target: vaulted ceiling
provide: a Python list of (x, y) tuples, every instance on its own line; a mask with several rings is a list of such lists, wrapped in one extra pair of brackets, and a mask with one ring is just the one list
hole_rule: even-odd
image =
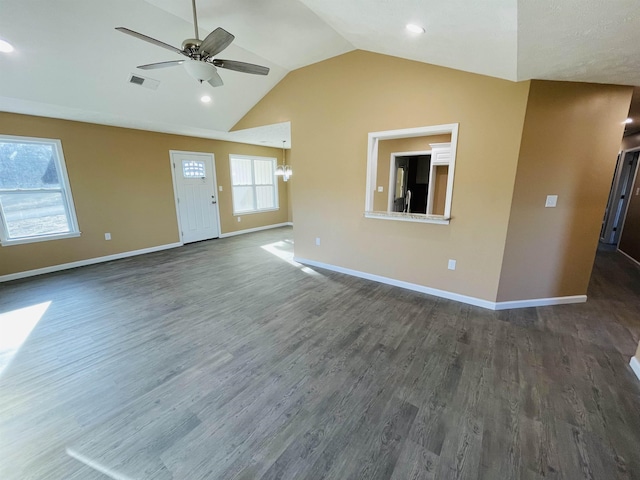
[[(115, 31), (114, 27), (125, 26), (180, 48), (183, 39), (193, 37), (191, 0), (0, 0), (0, 38), (13, 43), (15, 52), (0, 55), (0, 110), (32, 114), (159, 131), (280, 146), (284, 137), (289, 138), (288, 124), (228, 134), (229, 129), (290, 71), (355, 49), (361, 49), (511, 80), (544, 79), (640, 85), (640, 17), (635, 0), (489, 0), (485, 1), (457, 0), (197, 0), (201, 38), (220, 25), (236, 36), (234, 43), (218, 56), (268, 66), (272, 71), (266, 77), (218, 69), (226, 85), (216, 88), (195, 82), (182, 67), (149, 71), (136, 70), (136, 65), (179, 59), (178, 55)], [(159, 81), (158, 89), (149, 89), (128, 83), (131, 73)], [(423, 35), (411, 34), (403, 28), (409, 22), (425, 27)], [(206, 93), (214, 99), (204, 105), (199, 98)]]

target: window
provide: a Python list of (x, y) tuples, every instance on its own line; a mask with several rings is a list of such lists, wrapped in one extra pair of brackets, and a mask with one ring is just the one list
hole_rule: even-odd
[(275, 179), (276, 158), (253, 157), (233, 155), (230, 158), (232, 185), (233, 209), (234, 215), (252, 213), (278, 209), (278, 198), (277, 183)]
[(183, 168), (183, 176), (186, 178), (205, 178), (205, 162), (201, 161), (191, 161), (183, 160), (182, 164)]
[(61, 143), (59, 140), (32, 138), (0, 135), (0, 241), (3, 246), (31, 242), (79, 236), (78, 227), (65, 166)]

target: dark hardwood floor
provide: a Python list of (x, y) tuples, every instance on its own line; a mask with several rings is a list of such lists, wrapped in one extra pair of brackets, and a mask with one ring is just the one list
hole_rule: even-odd
[(0, 285), (0, 314), (51, 301), (47, 310), (0, 377), (0, 478), (4, 480), (48, 479), (87, 480), (107, 479), (92, 466), (117, 479), (494, 479), (640, 479), (640, 383), (628, 366), (640, 338), (640, 269), (616, 252), (599, 252), (586, 304), (494, 312), (289, 262), (291, 230), (287, 228), (190, 245), (171, 250)]

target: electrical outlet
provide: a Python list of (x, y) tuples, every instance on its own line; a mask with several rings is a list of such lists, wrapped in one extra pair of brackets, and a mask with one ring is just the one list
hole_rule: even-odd
[(555, 207), (557, 206), (557, 202), (558, 196), (556, 195), (548, 195), (546, 198), (545, 207)]
[(448, 269), (451, 270), (455, 270), (456, 268), (456, 260), (450, 259), (448, 261)]
[(111, 235), (110, 233), (106, 233), (104, 234), (105, 240), (111, 240)]
[(321, 242), (320, 237), (316, 237), (315, 242), (316, 246), (320, 246)]
[(237, 217), (237, 221), (240, 222), (241, 222), (241, 217)]
[(377, 190), (378, 192), (382, 192), (384, 191), (383, 186), (378, 186)]

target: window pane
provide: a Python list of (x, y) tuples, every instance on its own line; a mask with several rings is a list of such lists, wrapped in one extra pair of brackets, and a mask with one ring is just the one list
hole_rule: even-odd
[(234, 212), (246, 212), (255, 210), (254, 199), (254, 194), (253, 187), (237, 186), (233, 186), (233, 194)]
[(252, 178), (251, 169), (252, 159), (231, 158), (232, 181), (232, 185), (252, 185)]
[(182, 161), (183, 171), (183, 176), (186, 178), (205, 178), (205, 162), (201, 161)]
[(21, 143), (0, 141), (0, 189), (54, 188), (60, 188), (59, 174), (56, 163), (56, 159), (53, 145), (33, 143)]
[(257, 208), (260, 209), (264, 209), (275, 208), (274, 187), (272, 186), (256, 186)]
[(60, 192), (42, 193), (6, 193), (0, 194), (0, 203), (8, 232), (9, 238), (18, 238), (70, 232), (70, 228), (67, 219), (63, 198)]
[(274, 182), (273, 160), (254, 160), (255, 174), (255, 183), (258, 185), (272, 185)]

